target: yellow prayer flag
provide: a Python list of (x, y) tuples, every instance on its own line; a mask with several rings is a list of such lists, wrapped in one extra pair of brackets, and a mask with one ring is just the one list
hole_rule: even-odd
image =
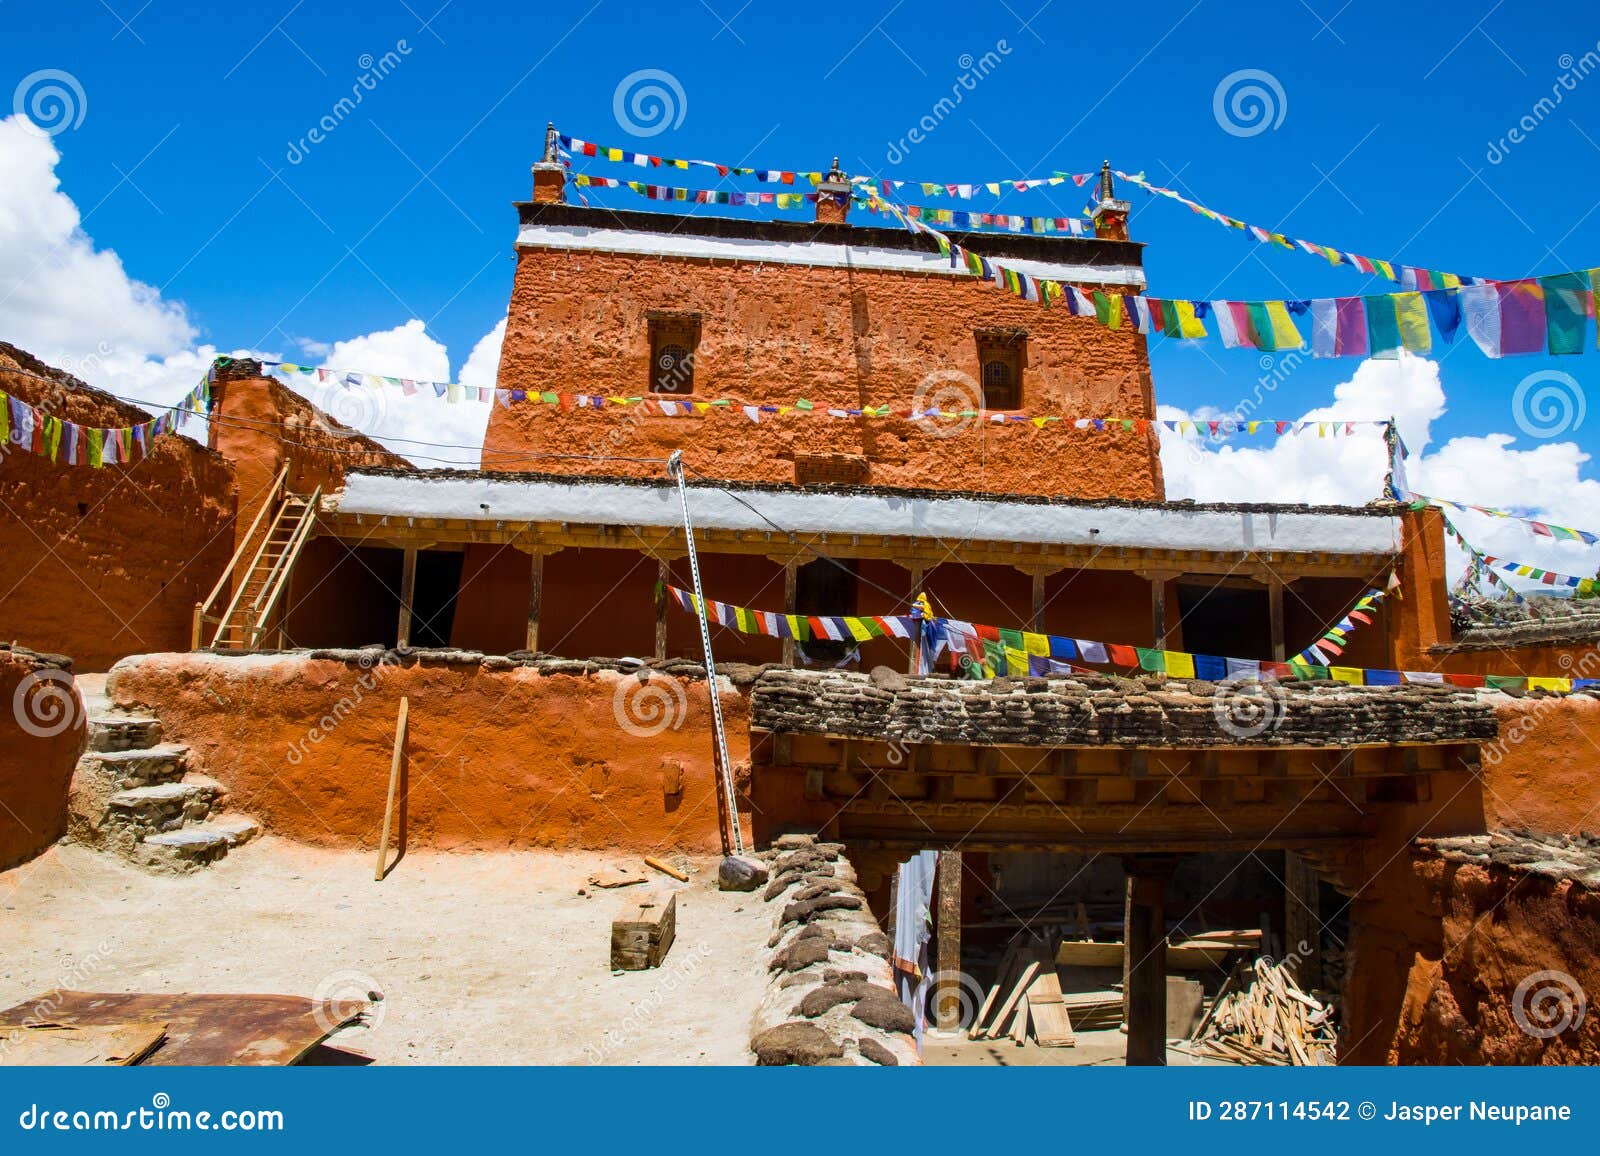
[(1203, 322), (1196, 315), (1194, 302), (1180, 300), (1172, 302), (1179, 322), (1179, 337), (1186, 339), (1203, 337), (1207, 335)]
[(864, 642), (870, 640), (874, 634), (866, 627), (862, 619), (858, 617), (847, 617), (843, 620), (854, 641)]
[(1527, 680), (1529, 689), (1540, 689), (1560, 693), (1569, 693), (1571, 689), (1571, 679), (1567, 678), (1541, 677), (1529, 677)]
[(1162, 651), (1166, 673), (1171, 677), (1184, 678), (1195, 678), (1194, 656), (1188, 652), (1170, 651)]
[(1431, 334), (1425, 300), (1420, 292), (1407, 292), (1394, 295), (1397, 316), (1401, 340), (1405, 349), (1414, 353), (1428, 353), (1431, 348)]
[(1363, 671), (1359, 668), (1335, 666), (1329, 668), (1330, 676), (1333, 680), (1357, 686), (1365, 685)]
[(1304, 344), (1303, 339), (1288, 311), (1286, 301), (1266, 301), (1266, 310), (1271, 330), (1272, 348), (1277, 350), (1297, 348)]
[(1028, 656), (1048, 657), (1050, 653), (1049, 640), (1047, 635), (1028, 632), (1023, 632), (1024, 650)]

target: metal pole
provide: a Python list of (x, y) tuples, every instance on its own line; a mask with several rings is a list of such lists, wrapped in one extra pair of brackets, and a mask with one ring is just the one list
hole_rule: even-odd
[(728, 807), (734, 854), (744, 855), (744, 846), (735, 795), (735, 791), (716, 679), (709, 628), (688, 503), (681, 451), (673, 451), (667, 464), (668, 474), (676, 481), (682, 509), (685, 537), (693, 587), (698, 606), (698, 619), (703, 647), (707, 682), (721, 780)]

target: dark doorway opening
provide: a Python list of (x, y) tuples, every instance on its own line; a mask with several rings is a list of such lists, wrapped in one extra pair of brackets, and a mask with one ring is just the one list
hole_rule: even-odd
[(1265, 586), (1254, 589), (1244, 587), (1179, 583), (1177, 587), (1184, 650), (1214, 656), (1261, 660), (1273, 659), (1269, 599)]
[[(856, 612), (859, 578), (854, 562), (818, 559), (798, 568), (796, 575), (796, 613), (805, 616), (829, 616), (852, 615)], [(836, 641), (807, 641), (798, 644), (798, 651), (809, 664), (823, 666), (840, 665), (859, 645), (852, 640)]]
[(463, 554), (459, 551), (425, 551), (418, 552), (411, 645), (417, 647), (446, 647), (450, 645), (451, 631), (462, 576)]

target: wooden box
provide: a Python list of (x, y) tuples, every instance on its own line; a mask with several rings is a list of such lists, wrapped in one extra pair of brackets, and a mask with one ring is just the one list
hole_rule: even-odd
[(613, 970), (639, 970), (658, 967), (667, 955), (675, 936), (675, 891), (660, 889), (635, 895), (612, 924), (611, 951), (611, 966)]

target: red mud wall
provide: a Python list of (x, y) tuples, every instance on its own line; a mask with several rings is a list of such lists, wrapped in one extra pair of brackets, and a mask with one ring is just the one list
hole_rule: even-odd
[[(919, 404), (957, 410), (979, 405), (977, 329), (1015, 328), (1027, 331), (1022, 407), (1031, 416), (1153, 418), (1154, 402), (1144, 337), (1038, 306), (964, 277), (536, 249), (520, 253), (498, 381), (500, 387), (640, 396), (648, 392), (650, 312), (697, 312), (702, 319), (694, 367), (695, 399), (736, 398), (748, 404), (790, 404), (802, 397), (823, 408), (910, 407), (922, 383), (937, 374)], [(902, 418), (849, 419), (812, 415), (769, 416), (756, 428), (736, 408), (685, 419), (646, 414), (640, 405), (568, 412), (526, 401), (492, 411), (485, 446), (485, 468), (660, 475), (659, 465), (518, 458), (518, 452), (663, 457), (682, 447), (691, 466), (719, 479), (794, 482), (796, 455), (855, 454), (869, 459), (864, 484), (1092, 497), (1161, 498), (1163, 493), (1155, 435), (968, 421), (943, 437)]]
[[(15, 641), (38, 650), (74, 655), (79, 670), (102, 671), (127, 654), (189, 647), (193, 606), (207, 595), (230, 558), (234, 546), (229, 528), (235, 501), (233, 473), (223, 458), (179, 434), (158, 438), (149, 457), (132, 464), (93, 469), (18, 450), (0, 454), (0, 640)], [(52, 415), (106, 429), (147, 421), (151, 414), (116, 400), (8, 346), (0, 346), (0, 388)], [(18, 369), (52, 378), (49, 382), (7, 371)]]
[[(1600, 896), (1577, 884), (1509, 870), (1457, 864), (1424, 853), (1401, 864), (1387, 883), (1381, 902), (1357, 904), (1358, 926), (1354, 942), (1359, 982), (1346, 990), (1347, 1041), (1341, 1052), (1342, 1063), (1459, 1064), (1594, 1064), (1600, 1061), (1600, 1020), (1591, 1004), (1581, 1023), (1554, 1036), (1528, 1011), (1538, 991), (1554, 992), (1572, 982), (1592, 999), (1600, 990)], [(1525, 1030), (1516, 1017), (1518, 1008), (1535, 1031)]]
[(68, 791), (76, 762), (85, 745), (85, 712), (69, 671), (47, 657), (0, 648), (0, 871), (32, 858), (62, 836), (66, 831)]
[[(106, 690), (117, 703), (150, 707), (161, 715), (164, 733), (191, 746), (191, 762), (230, 788), (230, 807), (259, 818), (270, 833), (325, 846), (375, 847), (380, 836), (399, 698), (409, 697), (410, 731), (402, 823), (406, 845), (446, 849), (615, 848), (637, 854), (673, 850), (711, 853), (721, 849), (706, 682), (654, 674), (645, 686), (630, 674), (550, 675), (506, 663), (377, 665), (300, 656), (164, 655), (139, 656), (117, 665)], [(734, 763), (748, 760), (748, 713), (745, 698), (725, 688), (722, 701)]]
[(292, 465), (287, 481), (292, 492), (308, 494), (320, 484), (325, 492), (340, 485), (345, 469), (382, 467), (410, 469), (409, 462), (354, 430), (342, 425), (276, 380), (256, 375), (256, 363), (244, 361), (218, 371), (213, 387), (212, 446), (233, 463), (238, 477), (239, 515), (236, 534), (242, 537), (265, 498), (273, 481), (286, 461)]

